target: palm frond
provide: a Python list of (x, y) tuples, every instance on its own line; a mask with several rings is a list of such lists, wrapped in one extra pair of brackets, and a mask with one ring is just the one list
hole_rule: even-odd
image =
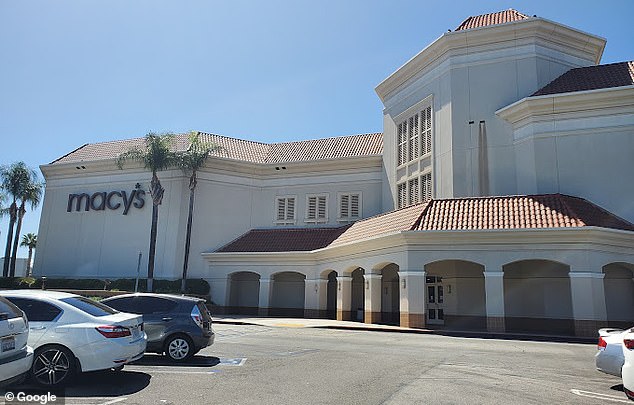
[(214, 153), (222, 152), (226, 152), (226, 149), (220, 145), (210, 142), (202, 140), (199, 133), (195, 131), (191, 131), (189, 137), (189, 145), (188, 149), (180, 154), (179, 165), (184, 171), (196, 171), (202, 167), (207, 159)]

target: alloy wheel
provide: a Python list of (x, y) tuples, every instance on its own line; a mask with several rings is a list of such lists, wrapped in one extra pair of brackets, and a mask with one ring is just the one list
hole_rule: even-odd
[(175, 360), (182, 360), (188, 357), (190, 350), (190, 346), (188, 341), (183, 338), (177, 337), (170, 341), (168, 347), (168, 351), (169, 357)]
[(41, 351), (33, 362), (32, 373), (37, 383), (47, 386), (52, 386), (60, 384), (62, 382), (68, 377), (72, 370), (71, 365), (71, 360), (66, 352), (60, 349), (54, 348)]

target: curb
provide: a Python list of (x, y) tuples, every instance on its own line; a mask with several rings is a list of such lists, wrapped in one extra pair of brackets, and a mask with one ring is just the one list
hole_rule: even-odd
[[(415, 329), (403, 328), (397, 329), (383, 328), (380, 326), (356, 326), (334, 325), (318, 325), (316, 326), (302, 326), (306, 328), (322, 329), (341, 330), (402, 333), (435, 335), (455, 337), (502, 340), (521, 340), (541, 342), (571, 343), (580, 344), (596, 344), (597, 338), (554, 335), (548, 335), (513, 333), (486, 332), (478, 331), (447, 330)], [(212, 323), (223, 324), (261, 326), (272, 327), (263, 323), (235, 320), (216, 320), (214, 319)]]

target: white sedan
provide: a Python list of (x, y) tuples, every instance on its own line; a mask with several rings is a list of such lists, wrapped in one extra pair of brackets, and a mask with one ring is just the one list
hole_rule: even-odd
[(142, 357), (146, 348), (147, 337), (143, 329), (142, 316), (119, 312), (109, 307), (84, 297), (68, 293), (37, 290), (15, 290), (13, 291), (0, 291), (0, 295), (5, 297), (25, 312), (28, 319), (30, 328), (28, 342), (35, 352), (30, 374), (34, 381), (40, 385), (47, 387), (64, 385), (78, 372), (82, 372), (111, 369), (120, 369), (126, 364)]
[(33, 349), (27, 345), (27, 341), (29, 333), (28, 322), (22, 311), (13, 304), (0, 296), (0, 386), (10, 385), (24, 379), (27, 373), (30, 369), (33, 361)]
[(621, 376), (621, 370), (624, 361), (623, 352), (623, 335), (627, 332), (623, 330), (611, 328), (603, 328), (598, 331), (599, 335), (598, 347), (598, 351), (595, 356), (595, 362), (597, 370), (609, 374), (619, 377)]
[(630, 328), (623, 336), (623, 347), (624, 363), (622, 369), (622, 377), (624, 390), (628, 398), (634, 401), (634, 328)]

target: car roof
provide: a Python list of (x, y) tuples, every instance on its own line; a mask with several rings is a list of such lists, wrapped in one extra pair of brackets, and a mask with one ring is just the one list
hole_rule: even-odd
[(0, 296), (26, 297), (33, 298), (40, 298), (59, 299), (75, 297), (80, 297), (79, 295), (66, 292), (46, 290), (29, 290), (25, 289), (23, 290), (0, 290)]
[(124, 294), (118, 295), (104, 299), (103, 301), (106, 302), (112, 299), (118, 298), (137, 297), (153, 297), (164, 298), (179, 301), (177, 300), (196, 302), (200, 301), (204, 301), (204, 299), (200, 298), (187, 296), (183, 295), (167, 294), (155, 293), (132, 293), (128, 294)]

